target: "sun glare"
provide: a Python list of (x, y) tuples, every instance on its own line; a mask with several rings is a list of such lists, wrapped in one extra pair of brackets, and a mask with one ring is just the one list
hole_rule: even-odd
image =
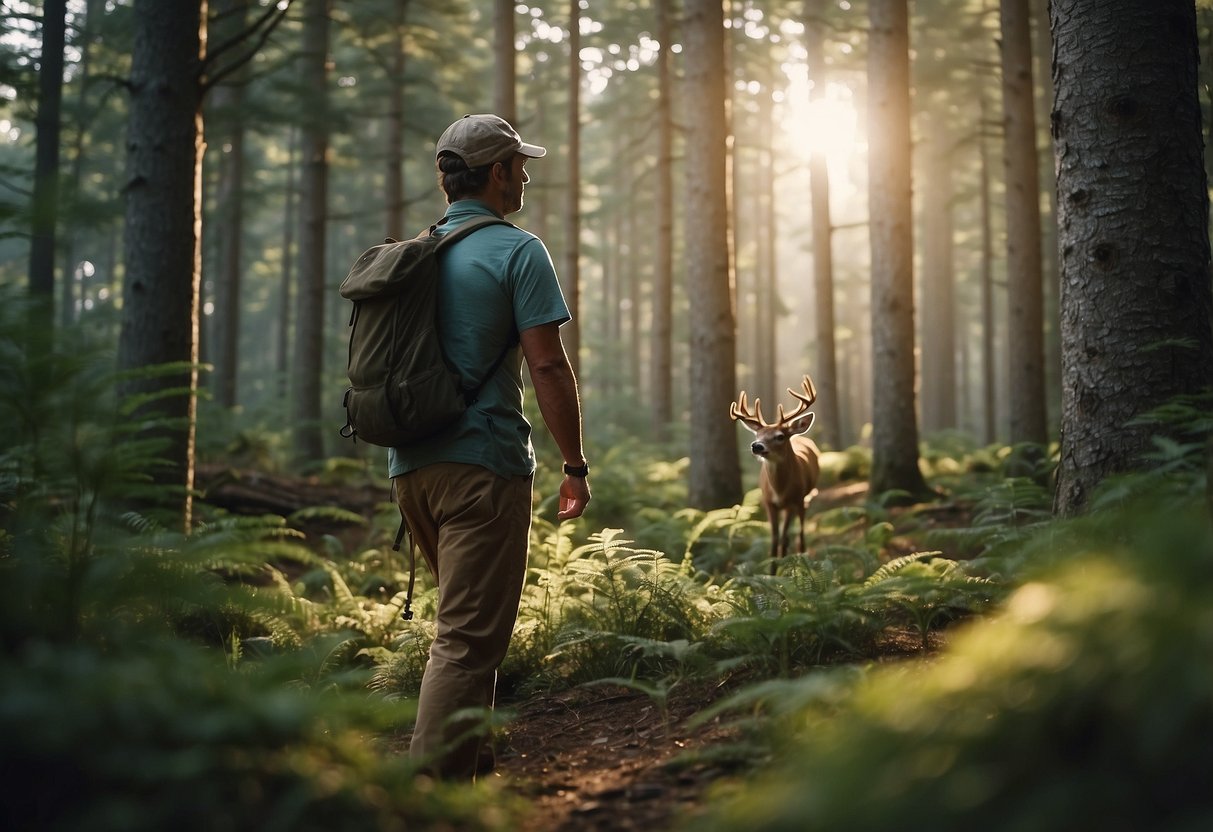
[(857, 112), (854, 104), (852, 91), (844, 84), (828, 83), (824, 91), (812, 90), (802, 66), (799, 72), (793, 73), (783, 103), (782, 124), (786, 139), (793, 148), (807, 159), (813, 153), (824, 154), (833, 179), (835, 173), (844, 174), (853, 156), (862, 151)]

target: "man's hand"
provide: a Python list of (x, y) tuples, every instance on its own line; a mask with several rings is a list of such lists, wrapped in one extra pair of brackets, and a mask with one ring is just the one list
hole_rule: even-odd
[(559, 508), (556, 520), (561, 521), (581, 517), (591, 497), (589, 486), (586, 478), (566, 475), (559, 489)]

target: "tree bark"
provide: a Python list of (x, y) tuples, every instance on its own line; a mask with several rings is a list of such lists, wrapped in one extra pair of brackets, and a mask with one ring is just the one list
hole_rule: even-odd
[(31, 238), (29, 264), (29, 293), (33, 301), (35, 318), (33, 332), (49, 341), (54, 328), (54, 294), (56, 230), (59, 208), (59, 182), (62, 85), (66, 31), (66, 0), (44, 0), (42, 12), (42, 41), (39, 62), (34, 175), (31, 203)]
[(674, 93), (671, 81), (670, 56), (673, 34), (670, 7), (671, 0), (656, 0), (658, 49), (656, 57), (656, 70), (658, 79), (656, 176), (656, 257), (653, 280), (650, 391), (653, 433), (659, 443), (668, 440), (670, 422), (673, 418), (672, 335), (673, 237), (673, 125), (671, 104)]
[(924, 133), (925, 179), (931, 184), (924, 192), (922, 210), (923, 233), (922, 274), (923, 307), (921, 333), (922, 355), (921, 378), (922, 422), (924, 431), (933, 432), (956, 428), (957, 421), (956, 392), (956, 329), (954, 291), (952, 193), (952, 138), (946, 119), (946, 107), (936, 104), (928, 108)]
[(1030, 27), (1028, 0), (1001, 0), (1001, 50), (1005, 137), (1004, 145), (1007, 201), (1007, 225), (1008, 397), (1011, 443), (1046, 443), (1048, 439), (1044, 377), (1043, 305), (1040, 198)]
[[(213, 387), (217, 403), (229, 410), (237, 405), (240, 321), (243, 303), (242, 282), (242, 259), (244, 223), (244, 86), (246, 73), (238, 69), (228, 80), (215, 88), (210, 97), (211, 112), (215, 114), (213, 121), (221, 123), (219, 149), (224, 162), (219, 168), (216, 217), (219, 254), (215, 287), (216, 303), (212, 324), (214, 363)], [(246, 25), (249, 0), (222, 0), (216, 3), (217, 19), (222, 22), (215, 31), (224, 40), (241, 32)]]
[(685, 168), (687, 173), (686, 258), (690, 304), (690, 447), (689, 504), (706, 510), (736, 504), (742, 495), (736, 430), (728, 415), (728, 404), (736, 394), (736, 333), (727, 238), (726, 179), (727, 130), (725, 116), (726, 83), (722, 67), (725, 50), (722, 6), (718, 0), (687, 0), (684, 15), (684, 52), (687, 99), (696, 105), (687, 109)]
[(404, 150), (406, 35), (406, 18), (409, 0), (394, 0), (392, 27), (393, 27), (391, 64), (385, 151), (385, 236), (404, 240), (413, 234), (405, 224)]
[(927, 491), (919, 466), (917, 417), (915, 408), (914, 321), (911, 180), (909, 41), (907, 0), (873, 0), (870, 4), (869, 87), (869, 187), (872, 297), (871, 320), (873, 383), (873, 456), (870, 486), (872, 495), (896, 489), (917, 496)]
[(168, 462), (164, 475), (173, 485), (183, 487), (182, 516), (186, 530), (191, 523), (195, 436), (199, 318), (202, 130), (200, 64), (205, 47), (206, 7), (204, 0), (169, 5), (155, 0), (135, 0), (133, 20), (135, 28), (130, 81), (130, 110), (127, 140), (129, 178), (125, 186), (126, 202), (124, 241), (125, 275), (117, 364), (120, 370), (133, 371), (157, 365), (178, 364), (189, 368), (166, 375), (136, 377), (122, 384), (121, 394), (162, 394), (180, 390), (138, 411), (149, 414), (152, 408), (175, 424), (165, 435), (168, 445), (162, 457)]
[(580, 318), (580, 228), (581, 224), (580, 205), (580, 140), (581, 136), (580, 109), (580, 89), (582, 77), (580, 58), (580, 0), (569, 0), (569, 63), (567, 124), (568, 134), (568, 176), (565, 218), (565, 262), (561, 277), (572, 320), (563, 329), (563, 340), (575, 375), (580, 375), (581, 325)]
[[(829, 178), (825, 153), (813, 151), (809, 161), (811, 221), (815, 310), (816, 365), (812, 375), (818, 394), (816, 427), (822, 443), (835, 449), (841, 446), (841, 418), (835, 335), (835, 313)], [(814, 89), (825, 90), (827, 79), (821, 21), (812, 18), (810, 8), (820, 8), (820, 0), (806, 0), (804, 13), (806, 61), (810, 80)]]
[(307, 98), (301, 136), (300, 218), (297, 305), (295, 328), (295, 365), (293, 374), (295, 409), (295, 450), (300, 462), (315, 463), (324, 457), (324, 447), (321, 419), (321, 384), (323, 365), (327, 190), (328, 167), (327, 68), (329, 31), (329, 0), (306, 0), (300, 72)]
[(983, 406), (984, 441), (987, 445), (997, 440), (997, 390), (995, 364), (995, 335), (993, 253), (993, 238), (991, 209), (990, 164), (988, 146), (985, 133), (986, 125), (986, 104), (984, 94), (979, 94), (980, 115), (979, 146), (980, 179), (979, 184), (979, 205), (981, 228), (980, 293), (981, 299)]
[(1050, 13), (1055, 41), (1053, 130), (1058, 176), (1063, 368), (1062, 446), (1055, 499), (1055, 512), (1070, 516), (1083, 510), (1097, 485), (1109, 475), (1141, 467), (1152, 435), (1164, 432), (1155, 425), (1135, 423), (1136, 418), (1176, 396), (1207, 390), (1213, 373), (1207, 182), (1203, 165), (1195, 10), (1190, 0), (1174, 0), (1146, 5), (1130, 0), (1053, 0)]
[(495, 56), (494, 95), (494, 106), (496, 114), (517, 127), (515, 36), (515, 0), (494, 0), (494, 52)]

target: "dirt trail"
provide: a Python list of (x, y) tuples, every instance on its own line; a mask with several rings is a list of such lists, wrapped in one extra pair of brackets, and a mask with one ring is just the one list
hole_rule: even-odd
[(719, 691), (701, 684), (671, 694), (666, 718), (656, 703), (645, 694), (614, 686), (584, 687), (532, 699), (514, 706), (516, 717), (507, 728), (493, 779), (526, 799), (534, 807), (524, 826), (530, 832), (605, 832), (609, 830), (662, 830), (672, 828), (678, 819), (698, 807), (707, 787), (730, 771), (729, 763), (697, 758), (696, 752), (723, 750), (737, 733), (717, 720), (691, 729), (686, 721), (713, 702)]

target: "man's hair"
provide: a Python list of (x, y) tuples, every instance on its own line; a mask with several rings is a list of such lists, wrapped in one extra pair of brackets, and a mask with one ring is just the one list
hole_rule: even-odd
[(493, 163), (473, 168), (469, 168), (460, 156), (448, 152), (444, 152), (439, 155), (437, 162), (439, 184), (446, 195), (449, 204), (458, 200), (478, 196), (483, 193), (488, 184)]

